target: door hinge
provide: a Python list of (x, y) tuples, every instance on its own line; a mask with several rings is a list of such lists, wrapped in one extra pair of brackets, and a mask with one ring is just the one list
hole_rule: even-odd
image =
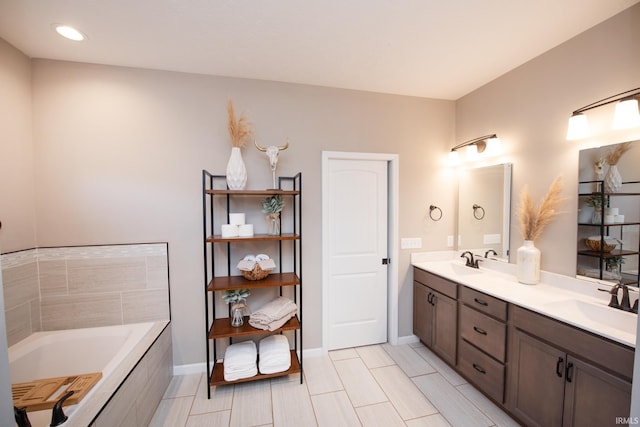
[(382, 258), (382, 263), (383, 265), (387, 265), (390, 264), (390, 258)]

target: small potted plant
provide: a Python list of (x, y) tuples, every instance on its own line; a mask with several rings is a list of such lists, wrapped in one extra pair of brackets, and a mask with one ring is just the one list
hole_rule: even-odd
[(602, 221), (602, 203), (603, 201), (601, 196), (597, 195), (591, 195), (587, 200), (587, 206), (593, 206), (594, 210), (592, 218), (592, 224), (600, 224)]
[(620, 256), (613, 256), (605, 259), (606, 270), (608, 271), (617, 278), (621, 278), (621, 265), (625, 263), (624, 257)]
[(280, 195), (274, 195), (265, 199), (262, 203), (262, 209), (263, 213), (267, 214), (268, 234), (273, 235), (280, 235), (280, 214), (285, 204)]
[(225, 291), (222, 297), (226, 304), (231, 304), (231, 326), (236, 327), (242, 326), (244, 322), (243, 317), (245, 307), (248, 308), (245, 302), (250, 293), (249, 289), (236, 289), (234, 290), (229, 290)]

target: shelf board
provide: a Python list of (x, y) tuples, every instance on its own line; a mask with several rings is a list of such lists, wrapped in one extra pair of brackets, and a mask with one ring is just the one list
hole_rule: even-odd
[(583, 226), (588, 226), (601, 227), (599, 226), (610, 227), (622, 226), (633, 225), (640, 225), (640, 222), (625, 222), (623, 223), (606, 223), (602, 224), (584, 223), (578, 223), (578, 225)]
[(614, 250), (610, 252), (601, 253), (600, 251), (586, 250), (579, 250), (577, 254), (588, 256), (595, 257), (599, 258), (601, 255), (604, 260), (618, 256), (636, 255), (640, 253), (636, 251)]
[(220, 235), (215, 235), (207, 237), (207, 242), (212, 243), (236, 242), (249, 241), (275, 241), (292, 240), (296, 240), (300, 239), (300, 235), (291, 233), (284, 233), (280, 235), (260, 234), (256, 234), (251, 237), (223, 237)]
[[(606, 197), (611, 196), (636, 196), (640, 195), (640, 193), (636, 192), (624, 192), (608, 193), (604, 193), (605, 198)], [(582, 196), (602, 196), (602, 193), (598, 192), (588, 192), (586, 193), (580, 193), (577, 195)]]
[(243, 325), (239, 327), (231, 327), (231, 318), (221, 318), (215, 319), (208, 335), (209, 339), (214, 339), (234, 337), (250, 335), (267, 334), (278, 333), (282, 331), (293, 330), (300, 330), (300, 322), (296, 315), (288, 321), (280, 328), (274, 331), (264, 330), (252, 327), (249, 323), (249, 316), (245, 316)]
[(269, 275), (264, 279), (254, 281), (246, 279), (242, 276), (224, 276), (214, 277), (209, 283), (207, 290), (210, 291), (219, 291), (248, 288), (263, 288), (300, 285), (300, 278), (293, 272), (286, 272), (284, 273), (273, 273)]
[(226, 385), (257, 380), (279, 377), (292, 374), (299, 373), (301, 372), (300, 364), (295, 350), (290, 350), (291, 356), (291, 367), (286, 371), (270, 374), (260, 374), (247, 378), (240, 379), (235, 381), (224, 381), (224, 369), (223, 362), (216, 362), (214, 366), (210, 381), (210, 386)]
[(286, 190), (276, 189), (254, 190), (240, 190), (218, 189), (209, 189), (204, 191), (206, 194), (221, 195), (259, 196), (282, 195), (299, 195), (301, 191), (297, 190)]

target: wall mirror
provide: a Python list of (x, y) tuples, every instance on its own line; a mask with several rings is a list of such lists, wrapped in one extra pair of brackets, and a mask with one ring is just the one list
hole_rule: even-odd
[(579, 200), (577, 224), (577, 275), (616, 282), (621, 281), (629, 285), (638, 286), (638, 263), (640, 251), (640, 167), (640, 141), (629, 142), (581, 150), (579, 154), (579, 168), (578, 191)]
[(488, 256), (505, 262), (509, 262), (510, 219), (511, 203), (511, 180), (512, 164), (501, 164), (490, 166), (461, 170), (459, 175), (458, 222), (458, 250), (470, 250), (476, 254), (483, 255), (489, 251)]

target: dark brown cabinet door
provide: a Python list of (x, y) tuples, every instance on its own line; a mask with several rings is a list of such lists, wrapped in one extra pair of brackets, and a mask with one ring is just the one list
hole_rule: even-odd
[(430, 303), (430, 289), (427, 287), (419, 283), (414, 281), (413, 333), (419, 337), (422, 342), (431, 347), (433, 323), (432, 317), (433, 319), (432, 307)]
[(554, 427), (562, 425), (563, 401), (564, 396), (565, 374), (567, 363), (565, 353), (532, 337), (524, 332), (514, 328), (511, 334), (511, 344), (509, 358), (507, 404), (508, 409), (528, 426)]
[(437, 354), (454, 367), (456, 363), (457, 331), (457, 302), (453, 299), (432, 290), (433, 297), (431, 299), (434, 311), (433, 318), (433, 327), (431, 348)]
[(595, 427), (614, 426), (622, 424), (621, 417), (628, 417), (630, 413), (631, 391), (631, 384), (592, 365), (575, 358), (569, 357), (567, 361), (563, 427)]

